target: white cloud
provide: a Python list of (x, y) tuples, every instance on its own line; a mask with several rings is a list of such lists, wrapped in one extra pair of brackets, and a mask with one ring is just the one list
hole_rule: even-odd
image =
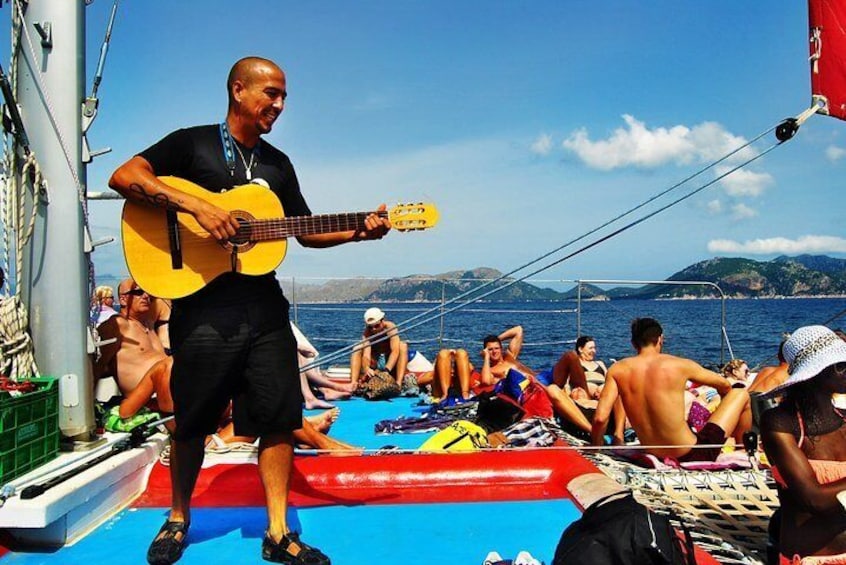
[(719, 199), (715, 199), (706, 203), (705, 207), (708, 212), (713, 215), (721, 214), (722, 210), (722, 203)]
[(551, 152), (552, 146), (552, 139), (550, 135), (546, 134), (541, 134), (531, 145), (531, 151), (536, 154), (543, 156), (547, 156)]
[(846, 156), (846, 149), (836, 146), (832, 145), (826, 148), (825, 153), (827, 158), (831, 161), (837, 161), (841, 159)]
[[(622, 115), (627, 127), (617, 129), (605, 140), (591, 140), (586, 129), (582, 128), (572, 133), (562, 144), (563, 148), (574, 153), (590, 167), (606, 170), (629, 166), (644, 168), (653, 168), (667, 164), (710, 163), (745, 143), (745, 139), (727, 132), (720, 124), (708, 121), (692, 127), (680, 125), (650, 129), (642, 122), (630, 115)], [(751, 149), (745, 148), (733, 157), (734, 161), (755, 155)]]
[(730, 240), (713, 240), (708, 243), (708, 251), (712, 253), (729, 254), (740, 253), (758, 255), (785, 254), (791, 255), (807, 253), (846, 253), (846, 239), (832, 236), (805, 235), (794, 240), (782, 237), (750, 240), (742, 243)]
[(752, 208), (742, 203), (738, 203), (732, 207), (732, 218), (735, 220), (742, 220), (757, 216), (758, 212)]
[[(736, 197), (746, 196), (751, 197), (756, 197), (762, 194), (766, 187), (773, 183), (773, 179), (771, 175), (767, 173), (760, 173), (744, 169), (738, 169), (722, 179), (720, 182), (727, 194)], [(714, 171), (719, 175), (724, 174), (731, 167), (717, 166)]]

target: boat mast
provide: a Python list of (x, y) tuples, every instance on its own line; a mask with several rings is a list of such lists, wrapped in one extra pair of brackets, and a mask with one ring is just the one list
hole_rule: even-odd
[(59, 425), (64, 436), (82, 440), (90, 439), (94, 427), (92, 370), (89, 358), (89, 266), (90, 241), (85, 232), (85, 201), (86, 171), (82, 161), (82, 118), (81, 105), (84, 99), (85, 55), (85, 35), (84, 0), (40, 0), (28, 3), (20, 0), (12, 3), (13, 9), (23, 5), (23, 25), (18, 62), (17, 97), (30, 143), (46, 182), (45, 197), (37, 202), (38, 212), (34, 234), (25, 258), (24, 298), (30, 309), (31, 328), (37, 364), (42, 375), (59, 377)]

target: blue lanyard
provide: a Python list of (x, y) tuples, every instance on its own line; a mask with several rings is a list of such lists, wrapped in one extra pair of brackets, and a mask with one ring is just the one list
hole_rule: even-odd
[(234, 173), (236, 165), (235, 157), (234, 156), (233, 141), (229, 131), (227, 123), (224, 120), (219, 126), (224, 155), (230, 175), (234, 177)]

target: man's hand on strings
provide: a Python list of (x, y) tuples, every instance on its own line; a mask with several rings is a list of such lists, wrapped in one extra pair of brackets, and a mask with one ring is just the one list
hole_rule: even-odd
[(376, 213), (371, 213), (366, 217), (364, 229), (355, 234), (355, 240), (368, 240), (381, 239), (391, 228), (389, 217), (380, 215), (379, 212), (386, 212), (386, 206), (383, 202), (377, 209)]
[(202, 227), (218, 241), (224, 241), (236, 235), (240, 226), (237, 220), (227, 211), (208, 202), (202, 201), (201, 205), (193, 213), (196, 220)]

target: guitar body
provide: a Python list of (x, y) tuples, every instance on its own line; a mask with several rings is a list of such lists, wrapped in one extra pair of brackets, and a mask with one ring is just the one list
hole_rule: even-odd
[[(168, 215), (164, 209), (126, 201), (122, 212), (122, 235), (124, 254), (129, 272), (138, 285), (152, 295), (163, 298), (181, 298), (198, 291), (219, 275), (233, 270), (248, 275), (261, 275), (271, 272), (283, 261), (287, 248), (286, 238), (239, 245), (234, 266), (232, 247), (218, 242), (199, 225), (191, 214), (177, 213), (175, 226), (179, 243), (176, 254), (169, 229)], [(201, 198), (229, 212), (238, 219), (255, 219), (264, 220), (282, 218), (284, 213), (281, 203), (272, 191), (254, 184), (240, 186), (223, 193), (211, 193), (189, 181), (175, 177), (160, 177), (163, 182), (181, 191)], [(174, 264), (175, 254), (179, 260)]]

